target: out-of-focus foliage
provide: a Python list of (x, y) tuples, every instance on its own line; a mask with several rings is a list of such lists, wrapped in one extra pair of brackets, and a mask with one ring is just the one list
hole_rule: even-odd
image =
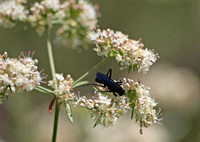
[[(109, 68), (113, 68), (113, 79), (117, 80), (128, 75), (131, 78), (141, 78), (142, 82), (151, 87), (152, 92), (162, 109), (164, 121), (162, 126), (156, 125), (151, 128), (145, 129), (142, 137), (138, 132), (138, 128), (129, 117), (122, 118), (114, 127), (102, 129), (99, 127), (93, 129), (93, 123), (89, 117), (88, 113), (73, 109), (74, 123), (72, 126), (67, 120), (64, 112), (61, 113), (58, 132), (58, 142), (68, 141), (81, 142), (95, 141), (100, 142), (112, 141), (119, 142), (123, 141), (148, 142), (186, 142), (190, 141), (195, 142), (200, 142), (200, 115), (199, 111), (200, 83), (199, 79), (200, 75), (200, 68), (199, 64), (200, 58), (200, 30), (199, 26), (200, 20), (200, 0), (110, 0), (108, 1), (96, 0), (91, 1), (99, 4), (102, 17), (99, 20), (100, 29), (111, 28), (115, 30), (119, 30), (129, 35), (130, 38), (137, 39), (142, 38), (146, 48), (154, 49), (161, 57), (148, 74), (144, 76), (136, 73), (119, 72), (119, 68), (114, 61), (106, 64), (99, 71), (106, 72)], [(32, 92), (32, 94), (25, 94), (10, 96), (0, 108), (0, 141), (13, 142), (13, 141), (20, 142), (42, 142), (51, 140), (53, 121), (53, 115), (48, 113), (48, 105), (52, 98), (36, 92)], [(0, 29), (0, 54), (7, 50), (10, 57), (15, 57), (23, 50), (32, 50), (36, 51), (35, 57), (39, 60), (39, 69), (45, 69), (45, 73), (50, 74), (50, 70), (46, 50), (45, 37), (38, 37), (34, 30), (27, 26), (26, 30), (23, 29), (24, 25), (19, 25), (12, 29)], [(100, 59), (91, 48), (78, 55), (76, 51), (68, 50), (63, 47), (56, 47), (53, 49), (56, 63), (57, 72), (70, 73), (75, 79), (95, 65)], [(91, 96), (92, 91), (87, 88), (81, 88), (81, 94)], [(90, 79), (90, 83), (94, 82), (95, 73)]]

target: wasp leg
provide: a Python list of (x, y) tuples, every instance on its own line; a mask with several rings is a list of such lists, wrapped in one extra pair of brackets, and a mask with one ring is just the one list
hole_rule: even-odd
[(114, 92), (112, 93), (116, 96), (118, 95)]
[(109, 69), (106, 75), (107, 77), (111, 78), (112, 74), (112, 69)]

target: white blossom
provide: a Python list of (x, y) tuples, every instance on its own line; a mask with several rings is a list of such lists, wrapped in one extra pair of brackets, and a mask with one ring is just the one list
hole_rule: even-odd
[(90, 29), (91, 29), (95, 28), (97, 23), (97, 18), (95, 9), (93, 5), (84, 0), (68, 0), (64, 1), (58, 0), (41, 0), (41, 2), (35, 2), (35, 4), (30, 8), (31, 12), (29, 16), (29, 22), (33, 25), (31, 26), (36, 27), (36, 31), (41, 35), (45, 31), (47, 27), (52, 28), (54, 23), (55, 24), (61, 25), (58, 30), (57, 33), (57, 40), (62, 42), (63, 43), (65, 42), (70, 43), (76, 46), (81, 44), (85, 39), (86, 41), (87, 33)]
[(35, 4), (30, 8), (31, 14), (29, 16), (29, 22), (30, 22), (32, 26), (36, 27), (36, 29), (37, 33), (41, 35), (45, 30), (46, 27), (52, 28), (53, 20), (60, 20), (64, 18), (65, 16), (64, 12), (61, 7), (60, 0), (43, 0), (40, 2), (35, 2)]
[[(158, 121), (160, 121), (163, 119), (158, 117), (161, 115), (160, 110), (161, 112), (160, 108), (157, 113), (155, 109), (153, 108), (157, 106), (157, 103), (151, 95), (150, 92), (150, 88), (145, 86), (139, 82), (134, 82), (133, 80), (124, 78), (122, 81), (123, 87), (128, 95), (133, 95), (128, 97), (130, 98), (133, 97), (133, 99), (131, 103), (132, 106), (133, 104), (134, 114), (135, 121), (139, 123), (141, 129), (140, 132), (142, 135), (142, 128), (151, 126), (154, 123), (161, 123)], [(133, 91), (131, 94), (130, 91)]]
[(27, 18), (28, 10), (26, 10), (23, 4), (24, 3), (27, 1), (23, 0), (8, 0), (10, 1), (1, 2), (0, 5), (0, 25), (3, 25), (5, 27), (13, 27), (17, 22), (24, 21), (25, 18)]
[(76, 48), (81, 46), (85, 48), (85, 44), (92, 42), (91, 41), (88, 37), (89, 31), (93, 29), (97, 26), (97, 14), (95, 8), (92, 4), (85, 0), (78, 0), (80, 1), (72, 0), (68, 0), (66, 4), (66, 2), (62, 4), (63, 6), (63, 11), (65, 11), (66, 15), (66, 17), (62, 20), (64, 21), (62, 26), (57, 30), (57, 42), (61, 42), (62, 44), (67, 46), (68, 48), (70, 47), (74, 49), (78, 49)]
[(124, 70), (125, 69), (131, 70), (136, 69), (141, 73), (145, 73), (150, 70), (149, 69), (152, 64), (156, 62), (158, 56), (148, 49), (143, 49), (144, 45), (142, 44), (140, 40), (133, 40), (128, 38), (128, 36), (119, 31), (115, 32), (114, 31), (109, 29), (105, 30), (96, 29), (98, 30), (95, 32), (90, 32), (89, 37), (92, 41), (93, 40), (97, 47), (93, 49), (97, 52), (98, 57), (99, 56), (108, 57), (115, 57), (116, 60), (120, 66), (120, 69)]
[(11, 93), (18, 93), (24, 91), (30, 91), (37, 87), (40, 83), (42, 80), (42, 78), (39, 71), (38, 70), (37, 64), (38, 62), (37, 60), (33, 60), (30, 55), (32, 53), (28, 52), (28, 56), (24, 56), (24, 57), (21, 56), (17, 59), (13, 58), (9, 58), (7, 57), (7, 53), (6, 52), (2, 55), (0, 55), (0, 94), (2, 99), (5, 95), (7, 95)]
[(75, 103), (77, 104), (81, 105), (80, 106), (88, 109), (90, 113), (91, 117), (94, 117), (95, 125), (93, 126), (100, 125), (106, 127), (111, 126), (116, 124), (118, 118), (123, 115), (128, 111), (129, 107), (128, 103), (126, 103), (126, 98), (125, 96), (121, 96), (115, 97), (112, 93), (108, 93), (104, 94), (99, 92), (95, 92), (93, 97), (91, 98), (93, 99), (88, 99), (84, 96), (78, 99), (79, 100)]
[(79, 3), (81, 9), (82, 9), (80, 13), (80, 15), (77, 20), (77, 21), (86, 27), (91, 30), (92, 29), (96, 27), (97, 23), (97, 15), (95, 9), (93, 5), (84, 0), (80, 0)]
[(65, 79), (63, 76), (63, 74), (60, 74), (56, 73), (56, 78), (52, 80), (48, 81), (48, 85), (55, 89), (54, 92), (57, 96), (58, 97), (60, 102), (63, 102), (68, 100), (69, 99), (75, 99), (76, 97), (74, 92), (73, 91), (73, 83), (74, 81), (69, 74), (68, 74)]

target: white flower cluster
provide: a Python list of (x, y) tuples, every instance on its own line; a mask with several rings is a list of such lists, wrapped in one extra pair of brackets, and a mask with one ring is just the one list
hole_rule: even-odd
[(92, 29), (96, 27), (97, 23), (97, 14), (93, 5), (84, 0), (79, 0), (79, 3), (77, 3), (81, 6), (79, 6), (81, 10), (79, 17), (77, 19), (78, 23), (80, 23), (84, 26), (90, 29)]
[(55, 20), (59, 20), (65, 17), (65, 12), (63, 10), (62, 5), (60, 5), (60, 0), (43, 0), (39, 3), (40, 2), (36, 2), (30, 9), (31, 13), (29, 16), (29, 21), (32, 25), (32, 26), (36, 27), (36, 32), (37, 30), (38, 34), (42, 34), (46, 29), (45, 29), (48, 25), (51, 29), (52, 25), (52, 21)]
[(97, 125), (101, 125), (105, 127), (116, 124), (118, 118), (126, 113), (129, 108), (128, 102), (127, 104), (126, 101), (126, 97), (124, 96), (119, 96), (115, 97), (112, 93), (108, 93), (104, 94), (100, 92), (95, 92), (93, 97), (91, 98), (93, 99), (88, 99), (84, 96), (78, 99), (77, 104), (81, 105), (80, 106), (88, 109), (90, 113), (91, 117), (94, 117), (95, 124), (94, 127)]
[(26, 0), (8, 0), (10, 1), (0, 2), (0, 25), (3, 25), (5, 27), (13, 27), (16, 23), (21, 22), (29, 22), (32, 26), (36, 28), (36, 32), (41, 36), (47, 28), (51, 29), (55, 23), (58, 25), (57, 36), (57, 42), (62, 44), (67, 45), (67, 47), (77, 48), (83, 45), (82, 47), (86, 47), (85, 45), (92, 41), (86, 37), (88, 37), (88, 32), (96, 27), (97, 23), (97, 14), (94, 6), (85, 0), (42, 0), (31, 5), (30, 10), (28, 4), (25, 8)]
[(48, 85), (55, 89), (54, 92), (57, 96), (58, 97), (60, 102), (63, 102), (68, 100), (69, 99), (75, 99), (75, 93), (73, 91), (73, 83), (74, 81), (69, 74), (68, 74), (65, 79), (63, 76), (63, 74), (56, 74), (56, 79), (48, 81)]
[(68, 7), (67, 7), (64, 9), (66, 13), (67, 13), (62, 26), (58, 29), (57, 34), (57, 41), (62, 43), (63, 44), (68, 46), (66, 47), (71, 47), (75, 49), (81, 45), (86, 44), (84, 43), (88, 43), (91, 41), (87, 38), (88, 36), (88, 31), (94, 29), (97, 25), (97, 14), (93, 5), (84, 0), (77, 0), (79, 1), (73, 0), (68, 0), (65, 4), (68, 2)]
[(0, 55), (0, 94), (1, 98), (2, 98), (10, 93), (16, 93), (24, 91), (30, 91), (32, 90), (39, 85), (42, 80), (42, 78), (40, 75), (40, 71), (39, 73), (38, 68), (36, 65), (38, 64), (38, 60), (34, 60), (30, 57), (30, 53), (29, 51), (28, 56), (20, 57), (18, 59), (12, 58), (7, 58), (7, 54), (6, 52), (2, 55)]
[(23, 4), (26, 3), (26, 0), (8, 0), (10, 1), (1, 2), (0, 5), (0, 25), (4, 26), (5, 27), (13, 27), (16, 23), (20, 21), (24, 21), (25, 18), (27, 18), (28, 10), (26, 10)]
[(81, 40), (85, 39), (88, 30), (93, 28), (96, 27), (97, 22), (96, 13), (94, 7), (89, 3), (83, 0), (66, 0), (62, 2), (59, 0), (42, 0), (39, 4), (37, 1), (31, 9), (30, 8), (31, 13), (29, 16), (29, 22), (38, 29), (36, 29), (39, 34), (42, 34), (45, 30), (46, 27), (52, 28), (53, 23), (54, 24), (61, 24), (61, 27), (57, 30), (58, 39), (62, 40), (63, 42), (67, 39), (65, 38), (72, 40), (81, 42)]
[(98, 30), (95, 32), (90, 32), (89, 36), (91, 40), (93, 40), (96, 45), (95, 51), (96, 51), (98, 56), (112, 57), (114, 56), (120, 66), (121, 70), (126, 69), (131, 70), (136, 69), (141, 73), (146, 73), (154, 62), (156, 62), (158, 56), (154, 54), (151, 50), (145, 49), (143, 49), (144, 45), (138, 40), (139, 41), (133, 40), (128, 38), (128, 36), (119, 31), (115, 32), (114, 31), (109, 29), (101, 31), (100, 29), (96, 29)]
[(137, 122), (139, 123), (141, 128), (140, 132), (142, 135), (142, 127), (148, 127), (152, 125), (154, 123), (159, 123), (160, 120), (163, 120), (158, 118), (159, 117), (160, 109), (157, 114), (156, 111), (154, 108), (157, 104), (150, 94), (150, 88), (147, 88), (142, 84), (138, 82), (134, 82), (133, 80), (123, 78), (125, 79), (121, 80), (123, 81), (123, 87), (126, 91), (128, 93), (129, 91), (133, 91), (134, 92), (130, 98), (134, 98), (131, 103), (134, 104), (134, 117), (136, 121)]

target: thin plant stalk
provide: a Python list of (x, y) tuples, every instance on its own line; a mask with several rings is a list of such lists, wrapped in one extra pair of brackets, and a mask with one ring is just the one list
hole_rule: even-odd
[[(80, 77), (74, 82), (74, 85), (88, 76), (101, 66), (105, 63), (111, 58), (109, 57), (107, 57), (102, 60), (96, 65), (91, 69)], [(78, 87), (78, 86), (77, 85), (77, 87)]]
[(57, 134), (58, 123), (59, 119), (60, 105), (58, 101), (58, 98), (56, 101), (56, 105), (54, 117), (54, 126), (53, 131), (52, 142), (56, 142)]
[(36, 91), (48, 94), (50, 94), (55, 97), (56, 96), (53, 92), (52, 90), (46, 88), (41, 86), (37, 86), (35, 89)]
[[(51, 40), (50, 33), (50, 29), (47, 28), (47, 49), (49, 58), (50, 66), (52, 74), (52, 78), (55, 79), (55, 74), (56, 74), (54, 62), (52, 49)], [(54, 105), (56, 105), (54, 119), (54, 125), (53, 129), (52, 142), (56, 142), (57, 132), (58, 125), (58, 121), (60, 109), (60, 103), (59, 105), (58, 100), (56, 100), (56, 104)], [(57, 84), (55, 87), (56, 90), (57, 86)]]
[(55, 79), (55, 75), (56, 73), (55, 68), (53, 55), (51, 42), (50, 31), (47, 27), (47, 49), (49, 58), (50, 66), (52, 74), (53, 79)]

